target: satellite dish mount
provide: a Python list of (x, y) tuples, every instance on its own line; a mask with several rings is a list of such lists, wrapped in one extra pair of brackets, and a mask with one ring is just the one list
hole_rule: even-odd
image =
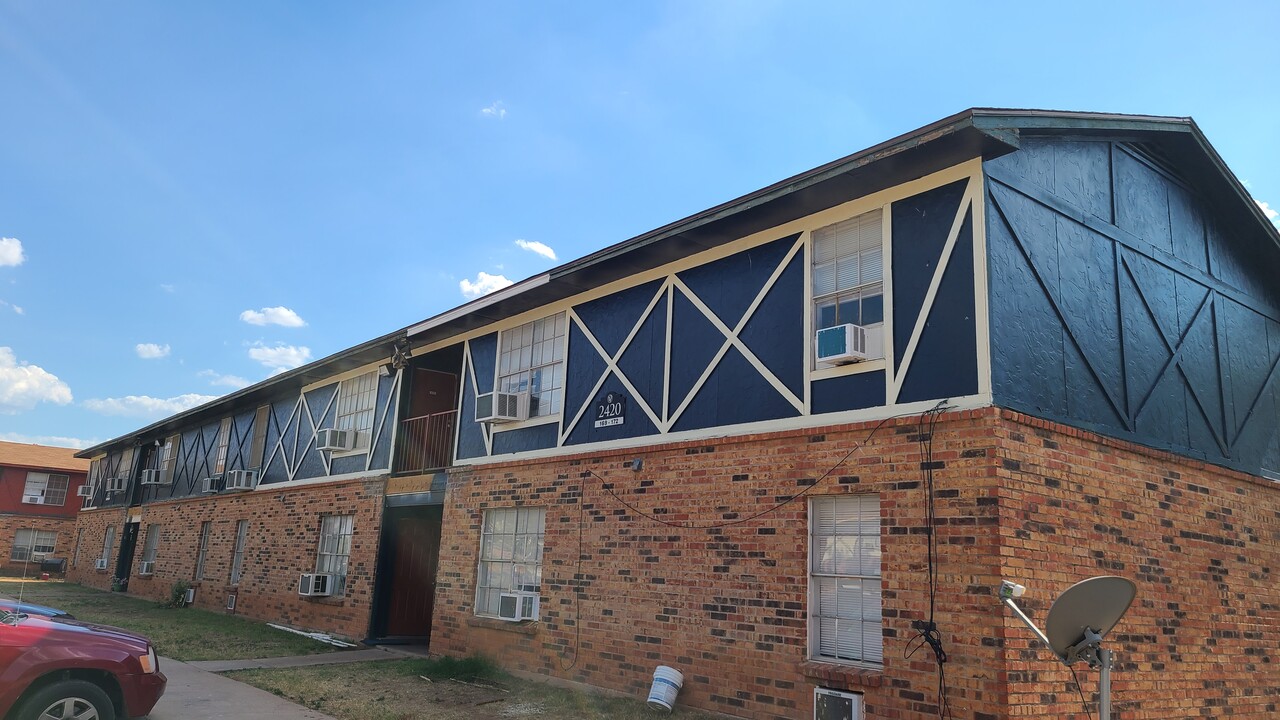
[(1099, 720), (1110, 720), (1110, 702), (1112, 651), (1101, 646), (1103, 638), (1118, 623), (1130, 606), (1136, 594), (1136, 585), (1126, 578), (1115, 576), (1099, 576), (1076, 583), (1061, 594), (1051, 607), (1046, 620), (1046, 631), (1041, 631), (1013, 600), (1025, 593), (1026, 588), (1005, 579), (999, 589), (999, 597), (1067, 667), (1084, 660), (1090, 668), (1099, 669)]

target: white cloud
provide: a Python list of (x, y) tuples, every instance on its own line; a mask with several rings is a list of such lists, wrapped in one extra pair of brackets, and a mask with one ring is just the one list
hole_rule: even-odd
[(486, 117), (496, 118), (500, 120), (505, 118), (507, 111), (503, 102), (499, 100), (493, 103), (489, 106), (481, 109), (481, 114)]
[(178, 413), (217, 399), (218, 396), (189, 393), (169, 398), (156, 398), (148, 396), (137, 396), (131, 395), (119, 398), (92, 399), (84, 401), (83, 405), (89, 410), (103, 414), (145, 418), (160, 418)]
[(167, 293), (174, 293), (176, 290), (176, 286), (172, 284), (164, 283), (166, 284), (160, 284), (159, 287), (161, 290)]
[(269, 346), (259, 343), (249, 348), (249, 357), (265, 366), (278, 372), (292, 369), (308, 363), (311, 358), (311, 352), (309, 348), (304, 346), (295, 346), (279, 343), (274, 346)]
[(21, 315), (25, 315), (25, 310), (23, 307), (16, 305), (12, 305), (12, 308), (15, 313)]
[(11, 348), (0, 346), (0, 414), (15, 414), (21, 411), (33, 409), (38, 402), (50, 402), (61, 405), (66, 405), (72, 401), (72, 395), (68, 385), (57, 377), (38, 366), (18, 361)]
[(248, 324), (260, 326), (270, 325), (278, 325), (286, 327), (301, 327), (307, 324), (295, 311), (283, 306), (261, 308), (261, 311), (247, 310), (240, 314), (240, 319)]
[(7, 266), (16, 266), (20, 265), (24, 262), (25, 258), (21, 241), (15, 238), (0, 238), (0, 267)]
[(210, 385), (240, 389), (249, 386), (252, 382), (244, 378), (230, 374), (226, 375), (220, 374), (212, 370), (202, 370), (196, 376), (209, 378)]
[(61, 436), (41, 435), (26, 435), (10, 432), (0, 433), (0, 440), (16, 443), (31, 444), (82, 449), (98, 444), (100, 440), (96, 438), (86, 440), (79, 438)]
[(1256, 200), (1255, 201), (1261, 209), (1268, 219), (1275, 223), (1277, 220), (1277, 216), (1280, 216), (1280, 212), (1270, 207), (1268, 202)]
[(514, 244), (523, 249), (545, 257), (551, 260), (557, 260), (554, 250), (542, 242), (534, 241), (529, 241), (522, 239), (517, 239)]
[(459, 286), (463, 295), (468, 298), (476, 298), (512, 285), (512, 281), (501, 275), (491, 275), (483, 271), (479, 272), (475, 281), (464, 279), (459, 282)]
[(142, 359), (159, 359), (169, 356), (171, 349), (167, 343), (163, 345), (152, 343), (140, 343), (135, 346), (135, 350), (138, 357)]

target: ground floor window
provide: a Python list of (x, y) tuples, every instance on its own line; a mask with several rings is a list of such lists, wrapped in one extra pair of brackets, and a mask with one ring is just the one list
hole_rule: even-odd
[(198, 546), (194, 579), (201, 580), (204, 578), (204, 567), (210, 538), (212, 522), (208, 521), (204, 521), (201, 526)]
[(240, 582), (249, 523), (247, 520), (240, 520), (237, 524), (235, 542), (233, 552), (230, 574), (230, 582), (233, 586)]
[(545, 518), (545, 508), (505, 508), (485, 510), (482, 530), (475, 611), (476, 615), (497, 616), (502, 592), (525, 591), (537, 592), (540, 588), (542, 567)]
[(11, 561), (23, 562), (34, 559), (36, 555), (42, 555), (54, 552), (56, 541), (57, 533), (52, 531), (40, 531), (32, 529), (20, 529), (16, 532), (11, 554)]
[(354, 515), (327, 515), (322, 518), (320, 539), (315, 572), (335, 575), (334, 588), (338, 591), (344, 590), (351, 547), (354, 519)]
[(144, 544), (144, 550), (142, 558), (142, 565), (140, 569), (140, 574), (153, 574), (154, 568), (162, 526), (158, 524), (150, 524), (148, 527)]
[(115, 535), (115, 531), (114, 527), (108, 527), (104, 534), (104, 541), (102, 553), (99, 564), (105, 568), (110, 558), (112, 548), (114, 544)]
[(883, 664), (881, 581), (880, 512), (879, 495), (864, 494), (817, 498), (810, 500), (809, 656), (817, 660), (879, 666)]

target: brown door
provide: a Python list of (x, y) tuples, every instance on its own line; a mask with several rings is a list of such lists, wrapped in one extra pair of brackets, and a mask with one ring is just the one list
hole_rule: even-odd
[(458, 380), (458, 375), (419, 368), (415, 369), (412, 380), (412, 392), (409, 417), (417, 417), (454, 410)]
[(396, 459), (396, 472), (417, 472), (446, 467), (452, 463), (452, 447), (456, 425), (456, 399), (458, 375), (417, 368), (413, 373), (408, 416), (401, 424)]
[(420, 508), (422, 513), (390, 515), (394, 525), (389, 539), (392, 543), (391, 572), (385, 631), (386, 637), (428, 638), (430, 633), (441, 527), (441, 508)]

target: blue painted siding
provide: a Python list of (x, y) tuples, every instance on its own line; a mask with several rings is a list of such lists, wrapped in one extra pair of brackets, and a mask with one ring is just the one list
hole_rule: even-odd
[(1020, 151), (984, 164), (988, 175), (987, 218), (994, 399), (999, 405), (1252, 472), (1280, 470), (1278, 363), (1280, 359), (1280, 302), (1274, 279), (1280, 272), (1280, 253), (1260, 227), (1218, 214), (1201, 200), (1194, 187), (1139, 147), (1106, 141), (1028, 139)]
[[(886, 371), (878, 370), (810, 381), (811, 343), (804, 330), (813, 305), (806, 293), (808, 267), (804, 233), (791, 233), (748, 249), (571, 307), (566, 340), (564, 410), (559, 423), (531, 427), (493, 426), (489, 431), (473, 422), (474, 392), (463, 391), (458, 459), (486, 457), (485, 432), (492, 432), (492, 455), (574, 446), (802, 417), (808, 395), (813, 416), (886, 405)], [(895, 338), (909, 338), (958, 213), (963, 212), (960, 232), (897, 402), (975, 395), (978, 390), (973, 214), (966, 201), (967, 179), (893, 203), (893, 282), (907, 311), (898, 313)], [(482, 392), (486, 391), (498, 349), (497, 333), (468, 342)], [(623, 424), (595, 427), (595, 405), (609, 392), (627, 397), (627, 411)]]

